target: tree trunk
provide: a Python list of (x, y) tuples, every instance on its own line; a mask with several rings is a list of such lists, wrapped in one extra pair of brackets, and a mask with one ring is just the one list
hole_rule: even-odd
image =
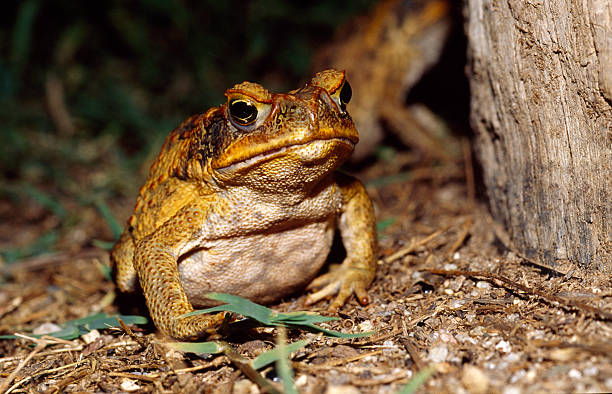
[(560, 259), (597, 270), (610, 271), (612, 258), (612, 5), (609, 0), (466, 0), (465, 10), (468, 41), (468, 71), (471, 88), (471, 122), (476, 134), (476, 145), (492, 215), (508, 230), (513, 245), (519, 252), (553, 267)]

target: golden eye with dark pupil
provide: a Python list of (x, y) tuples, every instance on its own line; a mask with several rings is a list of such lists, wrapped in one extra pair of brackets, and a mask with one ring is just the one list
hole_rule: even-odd
[(341, 89), (340, 93), (339, 94), (340, 104), (342, 111), (346, 111), (346, 105), (350, 102), (352, 95), (352, 89), (349, 83), (345, 82)]
[(256, 107), (252, 104), (247, 101), (240, 99), (235, 99), (230, 101), (229, 106), (229, 112), (234, 122), (235, 122), (239, 125), (244, 126), (250, 125), (256, 121), (258, 112)]

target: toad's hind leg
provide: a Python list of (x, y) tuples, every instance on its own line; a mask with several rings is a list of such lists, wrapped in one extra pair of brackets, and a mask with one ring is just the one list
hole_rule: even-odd
[(133, 259), (134, 255), (134, 242), (130, 233), (126, 229), (113, 249), (110, 256), (111, 264), (111, 268), (113, 272), (114, 279), (118, 287), (121, 292), (132, 292), (136, 290), (137, 273), (134, 267)]

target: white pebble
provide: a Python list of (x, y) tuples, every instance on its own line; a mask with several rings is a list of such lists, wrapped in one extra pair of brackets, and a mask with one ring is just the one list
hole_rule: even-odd
[(491, 284), (489, 282), (483, 281), (479, 281), (476, 283), (476, 287), (482, 289), (489, 289), (491, 288)]
[(133, 392), (141, 389), (141, 385), (140, 387), (134, 380), (128, 379), (123, 379), (123, 380), (120, 386), (122, 390), (126, 391), (127, 392)]
[(37, 327), (33, 329), (33, 334), (38, 335), (42, 335), (49, 334), (55, 332), (56, 332), (62, 329), (59, 325), (53, 323), (47, 322), (48, 323), (44, 323)]
[(97, 339), (101, 337), (101, 336), (100, 332), (96, 329), (94, 329), (85, 334), (84, 333), (81, 337), (86, 344), (90, 344), (97, 340)]
[(510, 343), (504, 340), (500, 340), (495, 347), (497, 349), (504, 353), (508, 353), (511, 351), (511, 347)]
[(512, 386), (508, 386), (503, 389), (502, 394), (521, 394), (522, 392), (520, 388), (518, 387)]
[(443, 362), (447, 359), (448, 355), (448, 349), (446, 345), (439, 345), (434, 347), (429, 350), (429, 352), (428, 357), (430, 361), (437, 363)]
[(571, 369), (568, 373), (569, 378), (578, 379), (582, 377), (582, 373), (579, 370), (575, 369)]

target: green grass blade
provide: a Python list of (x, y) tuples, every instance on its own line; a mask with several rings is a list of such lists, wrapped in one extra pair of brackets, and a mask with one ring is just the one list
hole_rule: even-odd
[(401, 388), (398, 394), (412, 394), (435, 373), (435, 368), (431, 367), (428, 367), (421, 370), (416, 374), (412, 378), (406, 385)]
[[(85, 317), (69, 321), (61, 325), (61, 329), (52, 333), (44, 334), (61, 339), (72, 340), (94, 329), (106, 329), (112, 327), (116, 327), (121, 326), (116, 318), (121, 318), (125, 324), (132, 325), (140, 325), (147, 324), (148, 320), (144, 317), (135, 315), (122, 315), (110, 316), (104, 313), (98, 313)], [(14, 339), (19, 337), (8, 335), (6, 336), (0, 336), (0, 339)], [(42, 335), (27, 334), (30, 336), (40, 338)]]
[(32, 29), (34, 22), (40, 3), (38, 0), (29, 0), (21, 2), (19, 7), (15, 21), (12, 37), (12, 42), (11, 61), (15, 78), (19, 80), (27, 62), (28, 55), (30, 51), (31, 43)]
[(215, 342), (169, 342), (166, 344), (170, 347), (183, 352), (200, 354), (204, 353), (211, 354), (215, 354), (223, 352), (223, 347), (219, 344)]
[(97, 239), (93, 239), (92, 241), (92, 245), (97, 248), (109, 251), (112, 249), (115, 244), (115, 242), (110, 241), (106, 241)]
[[(39, 338), (45, 335), (57, 338), (68, 340), (72, 340), (77, 338), (84, 333), (78, 326), (70, 325), (63, 327), (59, 330), (51, 333), (45, 334), (34, 334), (28, 333), (27, 336), (35, 338)], [(14, 335), (1, 335), (0, 339), (20, 339), (21, 337)]]
[(325, 329), (321, 327), (317, 326), (313, 324), (301, 324), (296, 326), (292, 328), (299, 328), (307, 330), (315, 333), (320, 332), (328, 336), (333, 337), (347, 339), (351, 339), (360, 338), (372, 335), (374, 332), (350, 333), (344, 333), (337, 331)]
[(272, 323), (276, 325), (291, 324), (313, 324), (339, 320), (339, 318), (319, 315), (312, 313), (300, 311), (299, 312), (283, 313), (276, 313), (272, 315), (271, 319)]
[[(257, 370), (269, 365), (277, 361), (282, 355), (279, 348), (277, 347), (260, 355), (251, 361), (251, 366)], [(285, 346), (288, 354), (294, 352), (310, 343), (306, 340), (300, 340)]]
[(59, 200), (29, 184), (24, 184), (22, 190), (24, 194), (25, 194), (46, 209), (47, 209), (53, 213), (61, 219), (66, 217), (67, 212)]
[(116, 218), (115, 218), (107, 204), (101, 199), (95, 199), (94, 203), (98, 211), (109, 227), (112, 233), (115, 240), (118, 240), (121, 235), (123, 231), (123, 226), (120, 225)]
[(397, 221), (397, 218), (391, 217), (393, 218), (388, 218), (377, 222), (376, 225), (377, 231), (378, 233), (382, 232), (393, 224)]
[(290, 364), (289, 358), (290, 354), (286, 340), (286, 332), (284, 328), (279, 329), (279, 334), (277, 338), (277, 345), (279, 356), (276, 362), (276, 369), (279, 376), (282, 380), (285, 394), (298, 394), (298, 393), (295, 387), (294, 374)]
[(265, 325), (272, 325), (271, 318), (273, 311), (268, 308), (238, 296), (221, 293), (209, 293), (207, 297), (221, 302), (225, 302), (227, 304), (211, 308), (208, 310), (219, 311), (230, 311), (255, 320)]
[(347, 339), (366, 337), (373, 334), (372, 332), (358, 333), (353, 334), (324, 329), (315, 324), (319, 323), (333, 321), (339, 318), (324, 316), (306, 312), (276, 313), (270, 309), (238, 296), (221, 293), (209, 293), (208, 297), (217, 301), (226, 302), (226, 304), (217, 306), (211, 308), (195, 311), (181, 315), (180, 317), (192, 316), (199, 314), (226, 311), (233, 312), (255, 320), (263, 325), (287, 327), (323, 333), (328, 336)]

